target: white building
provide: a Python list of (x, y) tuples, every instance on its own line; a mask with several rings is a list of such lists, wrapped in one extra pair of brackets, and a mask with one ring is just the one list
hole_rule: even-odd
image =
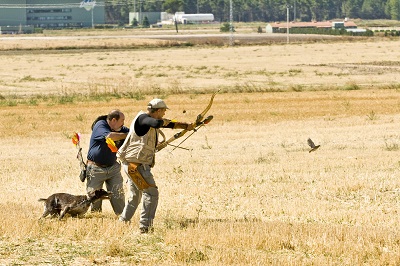
[(210, 13), (200, 14), (186, 14), (183, 12), (176, 12), (174, 17), (174, 21), (175, 21), (178, 23), (184, 24), (191, 23), (199, 23), (210, 22), (214, 21), (214, 15)]

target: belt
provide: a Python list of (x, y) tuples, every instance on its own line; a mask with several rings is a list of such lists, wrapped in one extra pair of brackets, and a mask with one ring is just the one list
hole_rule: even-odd
[(106, 165), (100, 164), (90, 160), (89, 161), (88, 159), (87, 164), (97, 165), (96, 166), (103, 168), (109, 167), (112, 165)]

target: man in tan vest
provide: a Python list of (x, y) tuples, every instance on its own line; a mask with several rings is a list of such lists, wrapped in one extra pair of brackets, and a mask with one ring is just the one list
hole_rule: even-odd
[(142, 208), (139, 228), (141, 233), (147, 233), (151, 231), (158, 203), (159, 192), (150, 169), (154, 166), (155, 160), (155, 154), (159, 136), (159, 128), (169, 128), (173, 129), (177, 128), (189, 130), (194, 130), (193, 124), (187, 123), (171, 122), (173, 121), (163, 118), (168, 107), (162, 99), (153, 99), (148, 103), (147, 112), (140, 111), (131, 124), (129, 134), (120, 148), (117, 153), (117, 158), (121, 161), (124, 171), (128, 177), (129, 190), (130, 190), (128, 199), (124, 209), (119, 219), (126, 222), (130, 220), (134, 214), (143, 196)]

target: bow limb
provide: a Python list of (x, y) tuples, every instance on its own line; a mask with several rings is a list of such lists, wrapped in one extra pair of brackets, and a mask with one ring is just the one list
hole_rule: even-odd
[(182, 130), (182, 131), (175, 134), (170, 138), (167, 140), (161, 143), (156, 146), (156, 151), (159, 151), (164, 148), (170, 143), (175, 140), (181, 137), (189, 131), (185, 129), (186, 130)]
[(196, 124), (193, 126), (197, 126), (203, 119), (206, 113), (208, 112), (212, 105), (213, 101), (213, 100), (215, 96), (220, 90), (216, 90), (218, 91), (214, 92), (211, 98), (209, 103), (205, 109), (198, 115), (196, 120), (194, 124)]
[[(214, 92), (211, 98), (209, 103), (205, 109), (197, 116), (196, 121), (192, 124), (193, 126), (193, 128), (195, 128), (201, 124), (204, 117), (211, 107), (215, 96), (219, 91), (218, 89), (216, 92)], [(185, 129), (175, 134), (169, 139), (161, 143), (156, 147), (156, 151), (159, 151), (164, 148), (170, 143), (175, 140), (181, 137), (186, 134), (189, 130)], [(177, 145), (178, 148), (181, 143)]]
[(177, 145), (173, 147), (176, 147), (171, 151), (173, 151), (177, 148), (182, 148), (179, 146), (195, 133), (199, 130), (198, 129), (207, 124), (213, 119), (213, 116), (211, 115), (209, 116), (205, 119), (202, 121), (198, 123), (197, 124), (197, 125), (195, 129), (192, 130), (194, 131), (190, 134)]

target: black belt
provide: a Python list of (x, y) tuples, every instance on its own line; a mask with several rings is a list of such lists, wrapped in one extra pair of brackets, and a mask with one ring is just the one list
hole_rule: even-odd
[(96, 166), (103, 168), (109, 167), (112, 165), (106, 165), (100, 164), (90, 160), (89, 161), (88, 159), (87, 164), (97, 165)]

